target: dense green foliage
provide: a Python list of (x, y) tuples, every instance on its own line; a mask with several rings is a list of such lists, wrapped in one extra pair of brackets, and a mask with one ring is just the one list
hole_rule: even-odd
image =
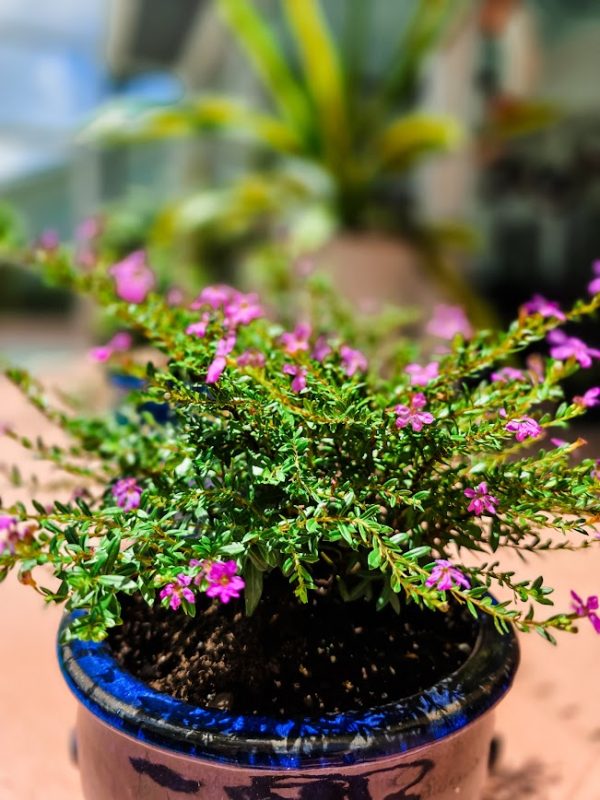
[[(72, 627), (78, 636), (99, 638), (119, 620), (119, 593), (138, 593), (155, 603), (161, 588), (190, 571), (190, 561), (236, 561), (246, 584), (244, 595), (248, 614), (259, 603), (264, 573), (277, 569), (290, 579), (290, 590), (303, 602), (317, 586), (329, 586), (348, 600), (366, 595), (379, 607), (413, 602), (443, 611), (450, 597), (493, 616), (500, 630), (512, 621), (520, 630), (536, 630), (551, 639), (550, 629), (572, 630), (575, 613), (542, 614), (552, 590), (539, 578), (522, 580), (498, 565), (495, 553), (506, 547), (520, 552), (585, 548), (596, 541), (593, 526), (598, 510), (598, 480), (592, 460), (574, 461), (572, 454), (579, 444), (539, 444), (545, 434), (585, 412), (582, 400), (564, 401), (561, 382), (580, 367), (576, 358), (544, 358), (512, 380), (491, 379), (489, 374), (562, 323), (556, 316), (523, 312), (505, 333), (481, 331), (467, 341), (457, 332), (445, 352), (434, 356), (440, 371), (419, 387), (406, 369), (418, 345), (402, 338), (393, 326), (388, 330), (356, 327), (318, 281), (308, 287), (305, 319), (312, 327), (301, 334), (308, 347), (295, 350), (279, 325), (262, 316), (237, 326), (237, 339), (225, 354), (222, 372), (213, 383), (205, 382), (232, 327), (222, 307), (199, 303), (200, 308), (170, 307), (155, 293), (136, 305), (117, 299), (112, 279), (101, 269), (85, 273), (73, 267), (63, 250), (36, 254), (56, 280), (95, 295), (113, 317), (145, 338), (158, 354), (149, 363), (129, 368), (145, 382), (115, 414), (95, 419), (52, 408), (41, 386), (23, 371), (9, 366), (5, 373), (46, 416), (70, 434), (71, 444), (63, 449), (31, 440), (7, 426), (5, 434), (57, 464), (87, 489), (51, 506), (17, 504), (1, 512), (14, 517), (20, 532), (0, 554), (0, 577), (17, 567), (24, 582), (35, 582), (47, 599), (88, 611)], [(138, 504), (127, 510), (115, 500), (114, 484), (125, 477), (134, 478), (142, 493)], [(454, 581), (446, 591), (430, 578), (439, 559), (449, 560), (471, 586)], [(484, 482), (496, 509), (471, 511), (465, 492)], [(420, 426), (396, 422), (419, 396), (433, 418)], [(600, 304), (600, 295), (578, 304), (566, 315), (569, 321), (593, 314)], [(149, 402), (169, 405), (170, 419), (161, 425), (141, 406)], [(511, 421), (532, 420), (537, 433), (518, 442)], [(343, 351), (346, 345), (363, 350), (370, 367), (349, 366), (357, 350)], [(44, 588), (43, 564), (59, 579), (55, 588)], [(203, 336), (186, 332), (202, 315), (207, 325)], [(501, 586), (507, 601), (494, 605), (487, 592)], [(237, 363), (241, 354), (251, 352), (255, 365)], [(327, 336), (327, 346), (317, 361), (314, 349)], [(194, 614), (195, 605), (183, 602), (183, 611)], [(306, 387), (293, 381), (301, 374)]]

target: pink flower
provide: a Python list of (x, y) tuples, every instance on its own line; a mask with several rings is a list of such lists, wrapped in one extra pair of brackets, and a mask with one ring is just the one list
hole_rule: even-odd
[(102, 233), (103, 225), (103, 220), (99, 217), (91, 216), (84, 219), (77, 227), (75, 233), (75, 238), (80, 242), (88, 243), (98, 238), (98, 236)]
[(309, 348), (309, 341), (312, 331), (311, 326), (307, 323), (299, 323), (296, 327), (293, 332), (286, 332), (281, 335), (280, 340), (286, 353), (292, 355), (300, 351), (307, 351)]
[(525, 377), (521, 370), (511, 367), (505, 367), (496, 372), (492, 373), (491, 378), (492, 382), (496, 382), (505, 383), (513, 381), (521, 380)]
[(237, 359), (237, 365), (242, 368), (245, 367), (250, 367), (261, 368), (265, 366), (266, 358), (264, 354), (256, 350), (247, 350), (241, 353)]
[(106, 345), (93, 348), (89, 351), (89, 357), (93, 360), (99, 362), (105, 362), (109, 360), (115, 352), (127, 351), (131, 347), (133, 339), (131, 335), (127, 332), (117, 332)]
[(496, 515), (497, 511), (496, 507), (499, 502), (497, 498), (488, 492), (488, 487), (486, 482), (481, 482), (474, 488), (468, 488), (464, 490), (464, 496), (471, 500), (467, 510), (480, 517), (485, 512), (490, 515)]
[(199, 321), (190, 324), (186, 329), (186, 334), (195, 336), (202, 339), (205, 335), (210, 319), (209, 314), (204, 313)]
[(409, 374), (411, 385), (421, 386), (425, 386), (438, 377), (439, 369), (439, 364), (436, 362), (431, 362), (424, 366), (415, 363), (407, 365), (405, 372)]
[(214, 384), (218, 382), (226, 366), (227, 362), (226, 356), (232, 351), (236, 343), (236, 337), (235, 333), (229, 333), (228, 335), (217, 342), (215, 357), (208, 368), (205, 380), (205, 384)]
[(165, 296), (166, 304), (172, 307), (180, 306), (184, 302), (185, 296), (183, 291), (179, 286), (174, 286), (169, 288)]
[(394, 410), (397, 415), (396, 421), (396, 425), (400, 430), (410, 424), (413, 430), (417, 432), (421, 431), (424, 425), (430, 424), (435, 420), (431, 413), (421, 411), (427, 403), (425, 396), (421, 393), (416, 393), (411, 399), (410, 406), (402, 405), (397, 405)]
[(169, 583), (161, 590), (159, 596), (161, 600), (169, 599), (168, 605), (172, 610), (176, 610), (181, 606), (182, 598), (191, 604), (195, 604), (195, 596), (192, 590), (188, 588), (193, 578), (182, 573), (176, 577), (176, 583)]
[(318, 362), (321, 363), (332, 353), (332, 347), (329, 345), (325, 336), (319, 336), (316, 341), (311, 354), (311, 357)]
[(0, 515), (0, 533), (4, 538), (0, 543), (0, 554), (7, 551), (14, 555), (15, 549), (17, 543), (25, 539), (31, 533), (26, 529), (19, 531), (16, 518), (8, 515)]
[(527, 416), (510, 420), (506, 425), (504, 429), (512, 433), (515, 433), (515, 437), (518, 442), (521, 442), (528, 438), (535, 438), (541, 435), (542, 429), (538, 422), (534, 419)]
[(117, 505), (125, 511), (131, 511), (139, 507), (142, 493), (142, 489), (137, 483), (135, 478), (127, 477), (119, 480), (115, 483), (112, 489), (112, 493), (116, 501)]
[(112, 356), (114, 351), (110, 346), (106, 345), (104, 346), (98, 346), (91, 349), (88, 354), (90, 359), (99, 363), (103, 363), (109, 360)]
[(225, 357), (221, 356), (216, 356), (208, 367), (205, 379), (205, 384), (213, 384), (217, 383), (226, 367), (227, 361)]
[(551, 438), (550, 441), (556, 448), (558, 448), (569, 445), (570, 443), (569, 441), (558, 438)]
[(209, 584), (206, 594), (211, 598), (218, 597), (222, 603), (227, 603), (234, 598), (239, 598), (241, 590), (245, 587), (245, 583), (241, 576), (237, 575), (237, 565), (235, 561), (231, 560), (226, 562), (214, 562), (211, 566), (206, 577)]
[(111, 347), (115, 351), (128, 351), (132, 345), (133, 339), (132, 335), (128, 332), (122, 331), (116, 333), (108, 343), (107, 347)]
[(264, 316), (264, 311), (258, 300), (257, 294), (245, 294), (237, 293), (225, 304), (224, 311), (225, 321), (228, 327), (235, 328), (240, 325), (246, 325), (254, 320)]
[(342, 362), (342, 366), (346, 375), (351, 378), (357, 371), (365, 372), (368, 366), (367, 359), (363, 353), (346, 345), (342, 345), (340, 349), (340, 355)]
[(594, 295), (600, 293), (600, 260), (593, 261), (592, 270), (596, 277), (592, 280), (588, 286), (588, 291)]
[(435, 587), (440, 591), (444, 591), (461, 586), (467, 589), (470, 589), (470, 581), (458, 568), (454, 567), (450, 561), (442, 559), (437, 559), (429, 577), (425, 585), (430, 588)]
[(522, 309), (528, 314), (538, 314), (543, 317), (548, 318), (554, 318), (562, 321), (566, 320), (566, 316), (562, 311), (557, 303), (553, 301), (549, 301), (541, 295), (535, 294), (532, 299), (523, 305)]
[(293, 377), (291, 384), (291, 388), (293, 392), (298, 393), (305, 389), (307, 384), (306, 375), (307, 377), (307, 368), (289, 364), (284, 364), (283, 369), (284, 373)]
[(230, 354), (234, 348), (236, 343), (237, 338), (235, 333), (229, 333), (225, 337), (220, 339), (217, 343), (216, 350), (216, 356), (226, 356)]
[(16, 524), (17, 520), (15, 517), (7, 515), (0, 515), (0, 532), (5, 532), (12, 529)]
[(47, 229), (42, 232), (37, 242), (37, 247), (42, 250), (46, 251), (48, 253), (54, 252), (60, 245), (60, 240), (57, 232), (52, 229)]
[(236, 294), (236, 290), (232, 287), (225, 285), (216, 285), (206, 287), (202, 290), (196, 299), (192, 302), (190, 307), (195, 311), (205, 306), (209, 306), (214, 310), (224, 307), (226, 303), (233, 299)]
[(600, 618), (596, 612), (599, 608), (600, 603), (597, 596), (590, 596), (585, 603), (583, 601), (581, 597), (572, 590), (571, 591), (571, 595), (573, 599), (572, 607), (576, 615), (580, 617), (587, 617), (593, 626), (596, 633), (600, 634)]
[(576, 396), (572, 399), (574, 403), (585, 408), (591, 408), (600, 405), (600, 387), (594, 387), (586, 391), (583, 396)]
[(550, 343), (554, 345), (550, 351), (551, 357), (558, 360), (564, 360), (570, 358), (576, 359), (581, 366), (588, 369), (593, 364), (593, 358), (600, 358), (600, 351), (590, 347), (581, 340), (577, 338), (567, 336), (562, 330), (553, 330), (548, 334), (547, 338)]
[(462, 335), (465, 339), (469, 339), (473, 334), (473, 329), (468, 319), (464, 310), (461, 306), (440, 304), (434, 309), (434, 315), (429, 322), (426, 329), (428, 333), (446, 340), (451, 340), (458, 334)]
[(116, 291), (119, 297), (126, 302), (139, 304), (144, 301), (148, 294), (155, 286), (155, 277), (153, 272), (147, 264), (145, 251), (139, 250), (130, 254), (126, 258), (112, 266), (109, 270), (115, 281)]

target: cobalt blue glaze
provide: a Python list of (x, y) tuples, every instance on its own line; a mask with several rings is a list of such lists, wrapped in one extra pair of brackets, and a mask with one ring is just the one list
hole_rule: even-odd
[[(135, 391), (140, 391), (144, 389), (146, 385), (145, 379), (123, 372), (117, 372), (111, 371), (109, 374), (110, 383), (121, 395), (125, 395)], [(138, 405), (138, 409), (139, 413), (148, 412), (158, 424), (163, 425), (170, 421), (172, 415), (172, 411), (168, 403), (163, 403), (152, 401), (147, 401)], [(127, 419), (117, 412), (117, 419), (123, 422)]]
[[(511, 685), (519, 660), (518, 644), (514, 632), (501, 636), (495, 629), (491, 617), (481, 615), (479, 636), (471, 654), (459, 669), (422, 693), (372, 709), (311, 717), (281, 719), (262, 716), (241, 716), (221, 710), (194, 706), (153, 690), (119, 666), (105, 644), (76, 640), (58, 646), (59, 663), (68, 685), (84, 706), (109, 725), (141, 740), (182, 753), (242, 766), (286, 768), (346, 765), (400, 753), (441, 739), (469, 724), (496, 704)], [(66, 616), (60, 631), (69, 623)]]

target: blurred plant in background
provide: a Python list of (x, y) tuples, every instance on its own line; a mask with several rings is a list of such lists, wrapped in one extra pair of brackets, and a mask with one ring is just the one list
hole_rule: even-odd
[[(450, 267), (440, 244), (447, 239), (466, 243), (464, 226), (427, 226), (421, 218), (413, 189), (415, 166), (434, 154), (454, 150), (464, 137), (459, 122), (450, 116), (427, 113), (421, 109), (421, 92), (427, 59), (471, 5), (463, 0), (419, 0), (410, 21), (401, 28), (391, 59), (376, 78), (365, 66), (372, 10), (363, 2), (346, 3), (340, 32), (325, 14), (331, 7), (316, 0), (282, 0), (266, 19), (249, 0), (218, 0), (219, 10), (262, 84), (266, 102), (253, 105), (228, 95), (205, 95), (174, 104), (159, 106), (117, 104), (109, 108), (91, 125), (87, 136), (109, 142), (144, 141), (183, 136), (224, 134), (256, 142), (259, 168), (219, 189), (204, 189), (165, 210), (158, 225), (165, 239), (196, 236), (193, 250), (210, 260), (227, 250), (227, 263), (235, 262), (239, 246), (264, 242), (286, 230), (296, 253), (317, 251), (338, 233), (377, 232), (408, 241), (409, 261), (418, 261), (419, 280), (423, 281), (422, 268), (429, 269), (448, 297), (464, 303), (476, 318), (481, 309), (467, 282)], [(375, 258), (365, 256), (359, 269), (373, 269)], [(341, 270), (347, 277), (351, 269), (346, 263)], [(328, 252), (326, 257), (336, 261), (336, 253)]]

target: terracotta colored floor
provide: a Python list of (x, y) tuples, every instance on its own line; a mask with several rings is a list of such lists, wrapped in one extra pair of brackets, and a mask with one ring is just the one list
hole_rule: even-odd
[[(522, 664), (515, 687), (498, 711), (498, 732), (503, 742), (497, 772), (491, 777), (484, 800), (600, 800), (600, 704), (599, 691), (600, 639), (586, 622), (579, 637), (562, 637), (558, 648), (551, 647), (533, 635), (522, 641)], [(74, 702), (62, 682), (54, 656), (54, 638), (60, 610), (43, 608), (40, 597), (11, 578), (0, 587), (0, 800), (82, 800), (76, 769), (69, 763), (68, 744), (74, 717)], [(585, 595), (600, 591), (600, 551), (581, 553), (556, 553), (535, 563), (550, 584), (558, 586), (557, 605), (566, 604), (570, 587)], [(75, 358), (64, 342), (45, 342), (46, 351), (32, 350), (20, 338), (3, 341), (6, 348), (28, 363), (56, 379), (60, 374), (61, 384), (86, 386), (89, 396), (97, 394), (81, 355)], [(47, 424), (23, 405), (13, 388), (0, 382), (0, 421), (8, 421), (30, 434), (47, 431)], [(17, 459), (25, 474), (37, 467), (3, 438), (0, 442), (0, 463)], [(0, 492), (4, 500), (27, 493), (26, 489), (7, 489), (0, 477)], [(52, 480), (54, 476), (46, 470), (44, 480)], [(0, 327), (0, 350), (3, 345)]]

